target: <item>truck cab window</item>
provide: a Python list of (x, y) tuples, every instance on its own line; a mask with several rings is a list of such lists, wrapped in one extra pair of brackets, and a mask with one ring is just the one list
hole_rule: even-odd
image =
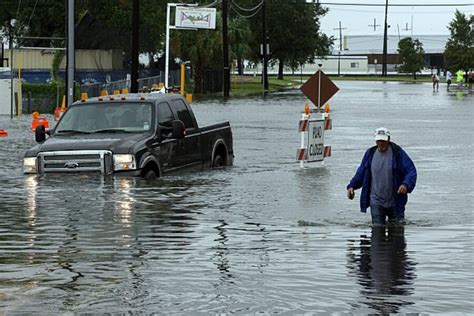
[(171, 128), (172, 126), (172, 121), (175, 119), (170, 107), (169, 107), (168, 103), (164, 102), (158, 104), (158, 112), (157, 110), (158, 122), (160, 126), (160, 127)]
[(173, 107), (176, 111), (179, 120), (183, 121), (184, 124), (187, 130), (196, 128), (195, 124), (190, 114), (190, 112), (183, 100), (179, 99), (172, 101)]

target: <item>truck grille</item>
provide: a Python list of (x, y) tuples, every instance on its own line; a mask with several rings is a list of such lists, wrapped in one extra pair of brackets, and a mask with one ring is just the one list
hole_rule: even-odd
[(73, 172), (97, 172), (105, 174), (109, 174), (113, 172), (112, 165), (113, 165), (112, 158), (112, 152), (108, 151), (67, 151), (45, 152), (39, 153), (38, 157), (39, 169), (39, 173)]

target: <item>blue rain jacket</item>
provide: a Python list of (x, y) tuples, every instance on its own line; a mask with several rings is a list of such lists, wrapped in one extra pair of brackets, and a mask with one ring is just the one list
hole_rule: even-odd
[[(407, 187), (408, 193), (411, 193), (415, 187), (417, 178), (417, 172), (414, 163), (405, 151), (401, 147), (394, 143), (390, 142), (393, 154), (392, 166), (393, 172), (393, 184), (394, 194), (396, 201), (396, 212), (399, 214), (405, 212), (405, 206), (408, 200), (407, 194), (397, 194), (398, 189), (402, 183)], [(366, 210), (370, 205), (371, 172), (371, 164), (373, 156), (378, 146), (373, 146), (366, 151), (362, 161), (350, 183), (348, 184), (347, 189), (351, 187), (355, 190), (362, 188), (362, 191), (360, 197), (360, 204), (361, 212), (366, 212)]]

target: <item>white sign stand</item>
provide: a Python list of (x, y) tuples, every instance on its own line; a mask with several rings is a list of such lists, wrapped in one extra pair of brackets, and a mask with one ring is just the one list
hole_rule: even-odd
[(188, 14), (201, 14), (201, 12), (205, 12), (208, 15), (209, 23), (200, 23), (202, 24), (195, 23), (193, 28), (181, 21), (181, 26), (175, 26), (170, 25), (170, 21), (171, 7), (180, 8), (180, 10), (185, 10), (181, 7), (197, 7), (198, 4), (172, 3), (167, 3), (166, 28), (165, 51), (165, 81), (164, 85), (165, 91), (169, 88), (169, 63), (170, 57), (169, 53), (170, 49), (169, 47), (170, 35), (170, 29), (193, 30), (197, 30), (198, 28), (211, 29), (215, 29), (216, 9), (208, 8), (198, 9), (194, 9), (195, 12), (191, 12)]

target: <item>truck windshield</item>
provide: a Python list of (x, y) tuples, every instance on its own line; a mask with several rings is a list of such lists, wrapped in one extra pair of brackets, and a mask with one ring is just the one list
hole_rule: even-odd
[(65, 113), (55, 129), (55, 133), (93, 133), (122, 132), (141, 133), (149, 131), (152, 127), (153, 119), (152, 106), (148, 103), (135, 103), (118, 102), (114, 103), (96, 103), (76, 105), (72, 107)]

